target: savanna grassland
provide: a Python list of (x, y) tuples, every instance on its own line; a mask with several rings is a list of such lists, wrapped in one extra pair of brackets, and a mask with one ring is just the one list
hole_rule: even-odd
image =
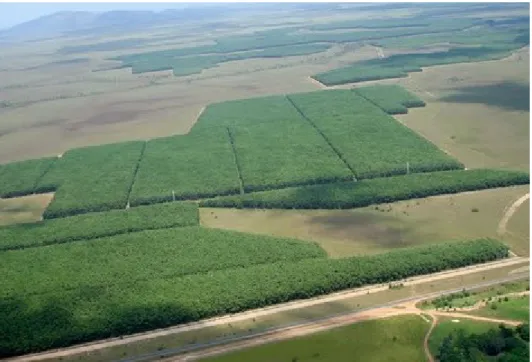
[[(324, 294), (507, 258), (512, 253), (529, 256), (526, 204), (520, 206), (502, 228), (499, 224), (514, 201), (528, 192), (528, 86), (528, 9), (517, 5), (451, 5), (441, 7), (368, 6), (357, 9), (303, 7), (301, 18), (282, 8), (243, 11), (216, 22), (195, 22), (82, 35), (72, 32), (47, 39), (5, 44), (0, 63), (0, 222), (0, 267), (5, 278), (0, 284), (0, 319), (7, 321), (0, 328), (0, 357), (7, 357), (160, 328)], [(417, 358), (420, 349), (399, 345), (399, 353)], [(489, 12), (484, 18), (471, 15)]]

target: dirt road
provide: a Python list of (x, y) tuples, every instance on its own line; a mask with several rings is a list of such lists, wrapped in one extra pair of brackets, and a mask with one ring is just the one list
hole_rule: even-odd
[(506, 232), (506, 226), (510, 219), (520, 206), (529, 199), (530, 195), (531, 194), (527, 193), (521, 197), (517, 200), (509, 207), (506, 210), (502, 218), (499, 223), (497, 230), (497, 234), (500, 235), (504, 235)]
[(432, 332), (438, 322), (438, 316), (453, 317), (457, 319), (469, 319), (500, 324), (504, 324), (512, 326), (516, 326), (523, 323), (519, 321), (484, 317), (454, 312), (447, 312), (431, 310), (422, 310), (416, 307), (418, 303), (428, 298), (420, 297), (401, 303), (395, 305), (370, 309), (362, 312), (357, 312), (352, 314), (331, 318), (321, 321), (300, 326), (295, 326), (255, 335), (248, 338), (242, 338), (233, 343), (212, 347), (178, 356), (162, 359), (162, 361), (171, 362), (169, 361), (177, 362), (194, 361), (212, 356), (283, 340), (315, 333), (368, 320), (380, 319), (403, 315), (418, 315), (427, 321), (426, 317), (422, 316), (422, 314), (428, 315), (432, 318), (431, 325), (424, 338), (423, 342), (423, 346), (429, 362), (434, 362), (435, 360), (430, 351), (428, 343)]
[[(325, 303), (339, 301), (350, 298), (389, 289), (389, 283), (377, 285), (343, 291), (323, 296), (280, 304), (230, 315), (223, 316), (168, 328), (155, 330), (148, 332), (135, 334), (118, 338), (113, 338), (50, 351), (13, 358), (9, 361), (36, 361), (53, 358), (59, 358), (89, 352), (139, 341), (197, 330), (207, 327), (237, 322), (284, 311), (294, 310)], [(507, 259), (426, 275), (414, 277), (401, 282), (406, 286), (436, 281), (447, 278), (454, 277), (521, 263), (529, 260), (529, 258), (519, 257), (512, 257)]]
[(437, 316), (433, 315), (432, 314), (432, 318), (431, 325), (425, 336), (423, 343), (425, 353), (429, 362), (435, 362), (435, 360), (431, 352), (430, 351), (429, 344), (428, 344), (430, 336), (438, 321)]

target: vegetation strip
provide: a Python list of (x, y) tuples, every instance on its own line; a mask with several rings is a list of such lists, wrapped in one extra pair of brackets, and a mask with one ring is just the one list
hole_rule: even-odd
[(476, 169), (465, 171), (459, 170), (414, 174), (366, 180), (360, 180), (356, 182), (345, 182), (321, 185), (314, 185), (251, 193), (241, 196), (229, 196), (210, 199), (201, 201), (199, 206), (212, 207), (303, 209), (342, 209), (364, 207), (369, 205), (446, 194), (525, 184), (529, 184), (529, 176), (526, 172), (483, 169)]
[(45, 220), (41, 222), (24, 224), (18, 224), (0, 227), (0, 250), (13, 250), (69, 242), (79, 240), (86, 240), (138, 231), (183, 226), (193, 226), (199, 224), (198, 204), (192, 203), (174, 202), (154, 205), (135, 207), (125, 210), (114, 210), (106, 212), (91, 213), (55, 219)]

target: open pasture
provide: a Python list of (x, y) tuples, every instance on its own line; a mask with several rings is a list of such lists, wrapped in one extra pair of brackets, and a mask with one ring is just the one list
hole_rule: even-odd
[(243, 362), (250, 361), (263, 362), (276, 361), (327, 362), (333, 360), (339, 362), (353, 361), (353, 356), (363, 361), (372, 362), (388, 361), (392, 362), (415, 361), (425, 361), (425, 356), (422, 346), (424, 337), (430, 325), (417, 315), (410, 315), (377, 320), (365, 321), (344, 327), (335, 328), (329, 331), (321, 332), (310, 335), (250, 348), (201, 360), (212, 362)]
[[(223, 229), (308, 240), (316, 242), (325, 249), (330, 257), (341, 258), (348, 256), (374, 254), (400, 248), (436, 243), (442, 240), (461, 240), (485, 237), (500, 238), (515, 253), (520, 256), (529, 256), (529, 217), (520, 217), (528, 215), (527, 204), (523, 204), (510, 220), (507, 227), (507, 231), (503, 236), (497, 233), (498, 225), (508, 206), (530, 190), (528, 185), (517, 186), (407, 200), (381, 204), (353, 209), (246, 209), (224, 208), (200, 208), (200, 222), (202, 226)], [(479, 212), (471, 212), (474, 208)], [(513, 230), (520, 230), (519, 234)]]

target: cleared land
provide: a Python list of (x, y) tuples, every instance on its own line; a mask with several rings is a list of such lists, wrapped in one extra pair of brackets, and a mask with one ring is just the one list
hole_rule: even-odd
[[(379, 252), (395, 248), (415, 245), (442, 240), (474, 238), (486, 236), (497, 237), (497, 226), (504, 213), (504, 207), (528, 191), (529, 187), (525, 185), (505, 188), (430, 197), (422, 199), (383, 204), (352, 210), (272, 210), (200, 208), (200, 218), (202, 226), (242, 231), (246, 232), (291, 237), (318, 242), (332, 258)], [(529, 244), (528, 237), (529, 219), (516, 214), (509, 220), (523, 231), (522, 237), (516, 237), (512, 234), (506, 234), (503, 239), (517, 255), (529, 255)], [(518, 210), (526, 215), (525, 204)], [(471, 212), (476, 208), (479, 212)]]
[(1, 226), (19, 223), (28, 223), (40, 221), (43, 213), (52, 199), (53, 197), (53, 193), (47, 193), (45, 194), (41, 194), (5, 199), (0, 199), (0, 224)]

